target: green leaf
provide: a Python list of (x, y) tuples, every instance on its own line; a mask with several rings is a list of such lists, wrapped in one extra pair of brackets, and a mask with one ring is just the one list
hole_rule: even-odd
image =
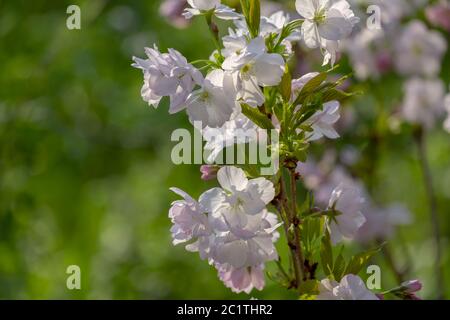
[(242, 113), (257, 125), (261, 128), (269, 130), (269, 129), (273, 129), (274, 127), (270, 119), (256, 108), (253, 108), (246, 104), (241, 104), (242, 109)]
[[(305, 247), (305, 258), (312, 262), (313, 258), (313, 254), (320, 251), (321, 241), (321, 236), (323, 232), (324, 223), (324, 219), (320, 217), (314, 219), (303, 219), (303, 223), (301, 225), (301, 237)], [(305, 201), (302, 207), (302, 211), (307, 210), (306, 207), (310, 205)]]
[(250, 32), (251, 37), (254, 38), (258, 36), (260, 27), (260, 16), (261, 18), (260, 9), (260, 0), (241, 0), (241, 5), (243, 14), (246, 20), (247, 26)]
[(331, 242), (330, 235), (327, 229), (325, 229), (324, 235), (322, 239), (320, 253), (321, 260), (322, 266), (324, 273), (328, 276), (333, 274), (333, 258)]
[(327, 77), (327, 73), (323, 72), (324, 73), (320, 73), (307, 82), (303, 87), (300, 92), (295, 101), (294, 105), (304, 104), (303, 103), (303, 102), (308, 95), (312, 93), (325, 81)]
[(288, 65), (286, 63), (285, 67), (285, 71), (279, 86), (280, 91), (283, 98), (284, 102), (288, 102), (290, 100), (291, 96), (291, 84), (292, 80)]
[(338, 89), (332, 88), (323, 93), (322, 97), (323, 101), (323, 103), (334, 100), (341, 101), (347, 98), (356, 95), (353, 93), (348, 93), (340, 90)]
[(341, 251), (337, 257), (334, 263), (333, 270), (334, 279), (339, 282), (343, 276), (346, 268), (346, 263), (344, 258), (342, 254), (342, 248)]
[(311, 296), (319, 294), (318, 285), (319, 282), (316, 280), (311, 279), (309, 280), (303, 281), (300, 285), (299, 290), (301, 297), (304, 296)]
[(345, 274), (352, 274), (357, 275), (372, 256), (379, 252), (384, 244), (382, 244), (382, 245), (378, 247), (358, 254), (352, 257), (349, 262), (345, 270)]

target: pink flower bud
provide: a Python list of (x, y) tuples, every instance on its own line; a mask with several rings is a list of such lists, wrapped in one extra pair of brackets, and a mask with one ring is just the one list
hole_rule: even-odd
[(430, 22), (434, 25), (442, 28), (448, 31), (450, 31), (450, 5), (442, 4), (436, 4), (436, 5), (428, 7), (427, 7), (425, 12), (428, 20)]
[(422, 283), (418, 280), (408, 280), (410, 281), (403, 282), (401, 285), (407, 293), (413, 293), (418, 291), (421, 290), (422, 286)]
[(200, 168), (201, 175), (201, 179), (206, 181), (214, 179), (217, 177), (217, 173), (219, 169), (219, 167), (214, 165), (202, 165)]
[(161, 4), (159, 10), (161, 15), (167, 18), (168, 22), (172, 24), (175, 27), (180, 28), (184, 28), (189, 25), (189, 21), (182, 16), (183, 11), (187, 6), (186, 0), (164, 0)]
[(374, 294), (378, 297), (379, 300), (384, 300), (384, 295), (380, 293), (376, 293), (378, 294)]
[(376, 57), (376, 63), (377, 67), (380, 72), (381, 73), (385, 73), (389, 71), (391, 69), (392, 65), (392, 59), (390, 53), (386, 52), (380, 52)]

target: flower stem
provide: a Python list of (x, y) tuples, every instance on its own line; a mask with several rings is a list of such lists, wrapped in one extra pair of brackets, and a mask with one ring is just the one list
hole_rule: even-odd
[(213, 16), (212, 12), (205, 15), (206, 21), (208, 25), (208, 29), (209, 29), (213, 39), (215, 45), (217, 49), (220, 56), (222, 56), (220, 43), (219, 38), (219, 30), (217, 26), (212, 20), (212, 16)]
[(440, 236), (440, 223), (437, 208), (437, 202), (434, 190), (432, 176), (427, 157), (426, 136), (423, 128), (418, 128), (415, 133), (414, 137), (417, 144), (418, 155), (423, 179), (424, 186), (426, 190), (429, 206), (430, 215), (435, 245), (435, 271), (438, 299), (444, 299), (444, 280), (442, 266), (442, 250)]
[(295, 169), (291, 168), (290, 171), (291, 193), (292, 210), (291, 217), (291, 222), (294, 228), (294, 239), (296, 250), (296, 255), (299, 260), (301, 274), (303, 275), (303, 279), (305, 278), (304, 261), (303, 252), (301, 244), (301, 240), (300, 229), (301, 220), (297, 214), (297, 205), (296, 201), (297, 195), (296, 183), (297, 179)]
[(290, 252), (294, 271), (295, 277), (295, 286), (298, 290), (300, 288), (300, 284), (303, 278), (303, 268), (301, 256), (301, 245), (300, 248), (300, 256), (299, 253), (297, 241), (300, 239), (295, 236), (296, 232), (294, 230), (294, 236), (290, 231), (292, 216), (291, 211), (287, 203), (287, 197), (285, 191), (285, 184), (283, 174), (283, 172), (281, 171), (279, 183), (280, 187), (280, 192), (279, 196), (281, 205), (277, 208), (279, 209), (281, 218), (282, 218)]
[[(386, 262), (392, 271), (398, 283), (399, 284), (405, 281), (405, 271), (400, 269), (395, 261), (391, 251), (387, 244), (382, 247), (382, 252)], [(378, 243), (376, 244), (381, 245), (384, 241), (380, 240), (376, 242)]]

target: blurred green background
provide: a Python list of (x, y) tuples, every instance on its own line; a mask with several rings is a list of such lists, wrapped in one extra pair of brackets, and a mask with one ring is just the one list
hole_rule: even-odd
[[(191, 60), (206, 58), (214, 48), (202, 20), (196, 20), (187, 30), (179, 30), (169, 25), (158, 13), (160, 1), (92, 1), (0, 1), (0, 299), (30, 298), (35, 299), (76, 299), (235, 298), (249, 298), (246, 294), (235, 295), (218, 280), (215, 270), (195, 254), (186, 252), (182, 246), (173, 247), (170, 240), (168, 210), (175, 197), (167, 188), (176, 186), (196, 197), (215, 183), (201, 181), (197, 165), (173, 165), (170, 159), (172, 130), (190, 126), (184, 113), (168, 116), (166, 102), (156, 109), (147, 106), (140, 96), (142, 73), (130, 66), (132, 55), (144, 57), (143, 47), (157, 43), (162, 50), (173, 46)], [(392, 146), (384, 148), (377, 173), (379, 183), (375, 193), (379, 202), (403, 201), (415, 215), (415, 223), (401, 231), (412, 259), (411, 275), (424, 281), (423, 297), (432, 297), (434, 288), (430, 229), (425, 198), (414, 148), (405, 137), (399, 136)], [(450, 233), (450, 136), (437, 129), (430, 137), (430, 159), (438, 194), (443, 233), (447, 240)], [(292, 294), (268, 279), (266, 289), (261, 292), (252, 291), (251, 296), (261, 298), (294, 298)], [(77, 3), (81, 8), (82, 30), (67, 30), (66, 25), (66, 7)], [(66, 289), (66, 267), (73, 264), (81, 267), (82, 290)], [(395, 285), (388, 269), (382, 267), (384, 284), (388, 287)], [(450, 287), (449, 249), (445, 250), (447, 293)], [(372, 100), (363, 96), (355, 104), (370, 109)], [(392, 249), (395, 255), (406, 249), (393, 239)], [(278, 246), (283, 256), (285, 247), (281, 239)], [(375, 262), (385, 265), (380, 256)]]

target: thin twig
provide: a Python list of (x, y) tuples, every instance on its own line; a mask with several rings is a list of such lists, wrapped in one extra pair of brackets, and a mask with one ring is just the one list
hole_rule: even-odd
[(295, 169), (290, 169), (291, 194), (292, 209), (291, 218), (291, 222), (294, 227), (294, 240), (296, 248), (297, 255), (296, 255), (299, 260), (300, 268), (303, 277), (305, 277), (304, 262), (303, 252), (301, 244), (300, 226), (301, 222), (297, 214), (297, 206), (296, 199), (297, 195), (296, 182), (297, 178), (296, 177)]
[(415, 140), (417, 144), (418, 155), (425, 189), (429, 204), (429, 208), (432, 227), (432, 232), (434, 237), (435, 247), (435, 272), (437, 289), (438, 299), (444, 299), (444, 279), (442, 267), (442, 250), (440, 236), (440, 226), (439, 217), (437, 209), (437, 202), (434, 190), (432, 176), (427, 157), (426, 142), (426, 136), (423, 128), (419, 128), (415, 133)]
[[(388, 265), (391, 269), (398, 283), (399, 284), (405, 281), (405, 271), (400, 269), (397, 265), (389, 248), (387, 244), (383, 246), (382, 247), (382, 252), (386, 261)], [(382, 241), (377, 241), (377, 244), (380, 245), (384, 242)]]
[(291, 216), (289, 208), (287, 204), (287, 199), (285, 191), (285, 186), (284, 181), (283, 172), (281, 172), (280, 179), (280, 200), (282, 205), (280, 214), (284, 220), (285, 228), (286, 235), (292, 259), (294, 271), (296, 282), (296, 288), (299, 289), (301, 282), (303, 278), (302, 267), (302, 263), (299, 256), (298, 251), (298, 244), (297, 246), (294, 231), (294, 238), (293, 240), (290, 232), (289, 232), (291, 224), (292, 224), (291, 220)]

